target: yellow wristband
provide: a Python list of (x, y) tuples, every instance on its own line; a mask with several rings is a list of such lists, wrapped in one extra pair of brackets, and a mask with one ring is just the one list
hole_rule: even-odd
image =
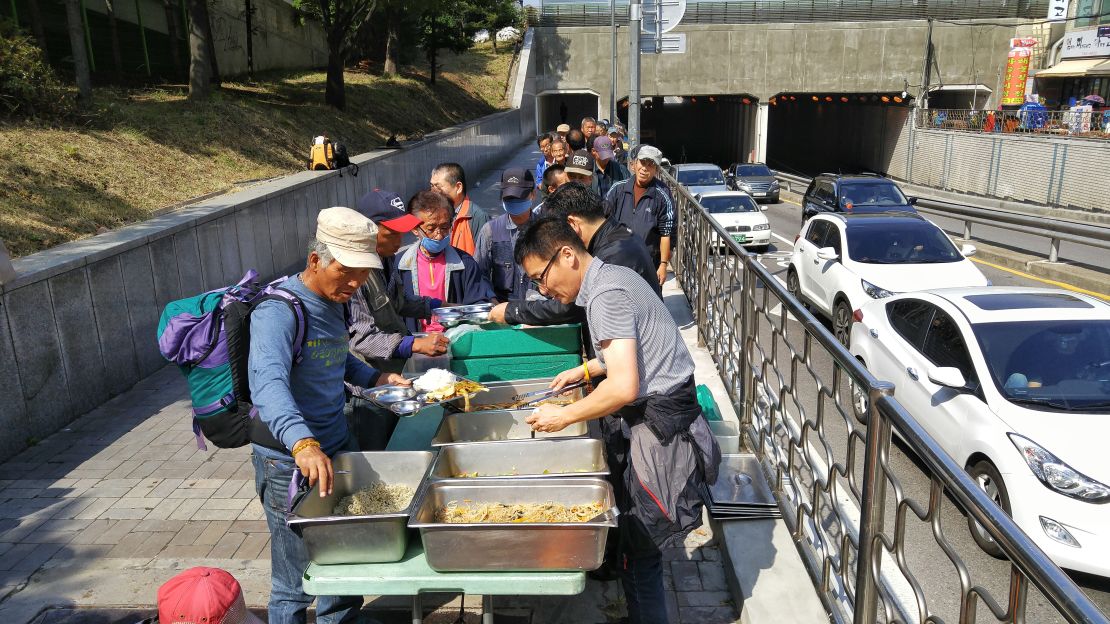
[(590, 374), (588, 368), (588, 362), (584, 362), (582, 366), (584, 371), (585, 381), (589, 384), (591, 380)]

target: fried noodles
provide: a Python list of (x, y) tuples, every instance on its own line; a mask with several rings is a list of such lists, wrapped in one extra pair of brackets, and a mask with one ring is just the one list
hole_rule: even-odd
[(601, 502), (568, 506), (551, 502), (506, 504), (498, 503), (472, 504), (461, 504), (457, 501), (452, 501), (436, 511), (436, 522), (453, 524), (486, 523), (584, 523), (603, 513), (604, 508)]

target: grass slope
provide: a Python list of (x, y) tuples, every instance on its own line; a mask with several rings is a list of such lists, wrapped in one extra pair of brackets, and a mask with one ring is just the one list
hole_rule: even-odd
[(92, 111), (79, 122), (56, 123), (33, 121), (0, 124), (0, 236), (13, 256), (26, 255), (58, 244), (145, 219), (157, 209), (207, 193), (230, 189), (236, 181), (271, 177), (303, 169), (312, 135), (324, 133), (347, 145), (352, 155), (379, 146), (392, 134), (403, 140), (503, 109), (511, 52), (504, 49), (495, 54), (486, 44), (462, 55), (443, 54), (443, 70), (433, 88), (427, 84), (426, 67), (406, 67), (399, 77), (385, 78), (348, 70), (346, 75), (347, 111), (343, 114), (323, 104), (324, 72), (295, 72), (258, 76), (254, 83), (227, 82), (207, 103), (189, 103), (181, 86), (139, 90), (98, 89)]

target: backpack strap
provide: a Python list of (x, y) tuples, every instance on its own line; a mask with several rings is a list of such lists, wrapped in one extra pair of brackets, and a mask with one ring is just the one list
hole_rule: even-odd
[(267, 300), (280, 300), (288, 305), (293, 314), (295, 323), (294, 339), (292, 347), (293, 365), (300, 363), (307, 336), (307, 323), (305, 306), (299, 297), (291, 291), (281, 287), (274, 287), (266, 294), (258, 298), (254, 305), (258, 305)]

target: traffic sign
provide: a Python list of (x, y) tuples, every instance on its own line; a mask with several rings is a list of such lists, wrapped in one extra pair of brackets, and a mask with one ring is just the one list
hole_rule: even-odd
[(658, 32), (667, 33), (676, 27), (684, 15), (686, 8), (687, 0), (643, 0), (643, 8), (642, 33), (654, 35), (657, 31), (657, 19), (660, 27)]

